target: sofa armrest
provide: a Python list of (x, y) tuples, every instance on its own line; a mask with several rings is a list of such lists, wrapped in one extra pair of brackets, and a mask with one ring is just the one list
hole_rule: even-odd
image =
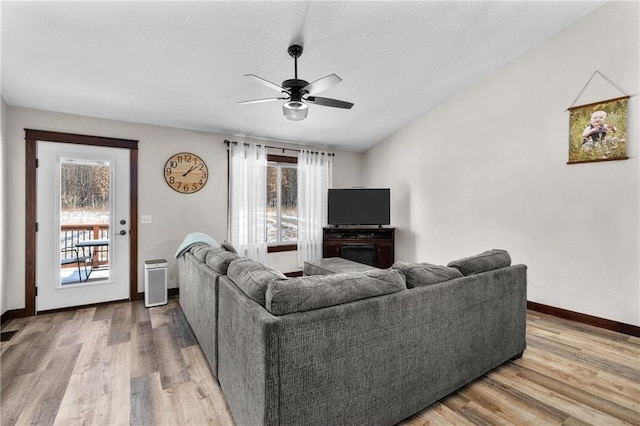
[(198, 259), (192, 254), (188, 252), (178, 258), (179, 289), (180, 293), (179, 302), (186, 318), (197, 339), (199, 344), (202, 349), (214, 375), (216, 378), (218, 373), (217, 350), (218, 289), (218, 282), (220, 275)]

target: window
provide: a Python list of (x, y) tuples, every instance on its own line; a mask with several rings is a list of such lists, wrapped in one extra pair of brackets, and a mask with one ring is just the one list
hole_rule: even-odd
[(272, 155), (268, 155), (267, 180), (267, 242), (270, 246), (279, 245), (291, 245), (296, 243), (298, 236), (297, 180), (297, 158)]

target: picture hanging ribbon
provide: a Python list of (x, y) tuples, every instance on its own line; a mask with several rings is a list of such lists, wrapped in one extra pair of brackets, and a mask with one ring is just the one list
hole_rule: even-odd
[(623, 94), (624, 96), (629, 97), (630, 95), (626, 92), (619, 86), (609, 78), (599, 71), (597, 70), (593, 72), (593, 73), (572, 103), (565, 111), (567, 111), (573, 107), (574, 107), (578, 100), (582, 95), (589, 85), (597, 73), (599, 75), (606, 81)]

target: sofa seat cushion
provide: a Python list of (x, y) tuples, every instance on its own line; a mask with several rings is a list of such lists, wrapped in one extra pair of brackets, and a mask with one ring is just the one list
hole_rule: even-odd
[(465, 276), (476, 274), (484, 272), (509, 266), (511, 265), (511, 258), (507, 251), (499, 249), (493, 249), (471, 257), (464, 258), (450, 262), (447, 266), (452, 267), (457, 269)]
[(406, 276), (406, 284), (408, 288), (412, 288), (435, 284), (453, 279), (463, 277), (462, 273), (456, 268), (439, 265), (435, 265), (427, 263), (417, 263), (396, 261), (391, 268), (401, 271)]
[(269, 284), (274, 281), (282, 279), (286, 280), (287, 277), (280, 272), (266, 265), (247, 258), (240, 258), (231, 262), (228, 268), (227, 273), (228, 277), (250, 298), (264, 307), (265, 305), (265, 295)]
[(242, 258), (240, 256), (234, 253), (228, 251), (222, 248), (209, 250), (206, 255), (205, 263), (210, 267), (217, 273), (223, 275), (227, 275), (228, 268), (232, 261)]
[(354, 272), (326, 275), (307, 276), (282, 280), (273, 280), (268, 286), (266, 296), (266, 309), (274, 315), (284, 315), (296, 312), (303, 312), (346, 303), (358, 300), (396, 292), (406, 288), (405, 278), (399, 271), (390, 269), (386, 270), (374, 269), (366, 272)]

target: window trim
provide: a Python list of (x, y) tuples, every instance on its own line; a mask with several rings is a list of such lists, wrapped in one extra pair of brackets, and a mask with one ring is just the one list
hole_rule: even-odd
[[(297, 243), (294, 244), (290, 243), (281, 244), (273, 243), (268, 243), (267, 250), (268, 253), (284, 252), (291, 251), (297, 251)], [(295, 164), (297, 165), (298, 161), (297, 157), (285, 156), (283, 155), (267, 154), (267, 161), (270, 162), (282, 163)]]
[(293, 157), (280, 155), (268, 154), (267, 157), (267, 161), (269, 162), (288, 163), (292, 164), (296, 164), (299, 162), (298, 161), (297, 157)]
[(272, 245), (268, 245), (267, 248), (267, 252), (270, 253), (280, 252), (297, 251), (297, 244), (292, 244), (288, 244)]

